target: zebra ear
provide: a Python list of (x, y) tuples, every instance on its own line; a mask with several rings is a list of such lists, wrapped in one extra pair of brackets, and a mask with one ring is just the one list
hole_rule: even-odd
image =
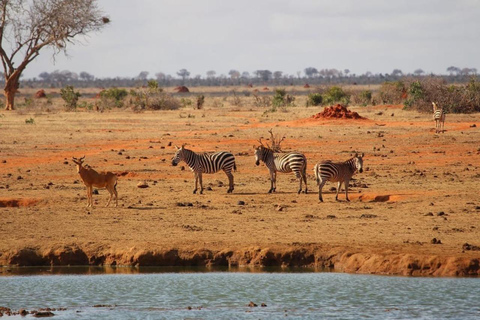
[(176, 144), (175, 146), (176, 150), (179, 150), (180, 149)]
[(361, 156), (363, 158), (365, 154), (363, 152)]

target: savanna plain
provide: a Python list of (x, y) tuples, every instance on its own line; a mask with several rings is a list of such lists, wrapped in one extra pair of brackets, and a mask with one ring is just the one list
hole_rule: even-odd
[[(432, 115), (404, 110), (402, 105), (349, 106), (366, 119), (336, 119), (312, 118), (324, 107), (307, 107), (297, 98), (297, 106), (276, 110), (254, 106), (246, 96), (244, 103), (232, 105), (228, 98), (207, 95), (203, 109), (187, 107), (178, 110), (134, 112), (129, 109), (106, 110), (102, 112), (80, 109), (74, 112), (48, 110), (47, 106), (0, 113), (0, 265), (68, 265), (147, 266), (308, 267), (341, 272), (433, 276), (457, 276), (478, 275), (480, 271), (480, 202), (479, 198), (480, 166), (480, 114), (447, 114), (445, 132), (436, 134)], [(277, 174), (277, 193), (267, 194), (270, 187), (268, 170), (265, 165), (255, 166), (254, 148), (262, 136), (266, 142), (271, 130), (284, 138), (282, 146), (285, 151), (301, 151), (307, 156), (308, 193), (297, 194), (298, 181), (293, 174)], [(184, 162), (175, 167), (170, 164), (176, 147), (182, 145), (196, 152), (230, 151), (235, 155), (237, 170), (234, 174), (235, 190), (227, 195), (228, 179), (223, 172), (203, 176), (205, 194), (193, 194), (194, 184), (193, 174)], [(335, 183), (329, 182), (324, 188), (324, 202), (320, 204), (313, 169), (315, 163), (325, 160), (346, 161), (356, 152), (364, 153), (364, 172), (356, 174), (350, 184), (350, 202), (346, 202), (343, 190), (335, 202)], [(95, 207), (88, 209), (86, 191), (71, 157), (86, 157), (86, 163), (98, 171), (112, 171), (118, 175), (119, 206), (105, 207), (109, 193), (101, 188), (94, 196)]]

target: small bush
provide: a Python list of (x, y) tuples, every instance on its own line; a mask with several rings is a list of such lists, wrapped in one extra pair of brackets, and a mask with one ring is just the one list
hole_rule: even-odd
[(181, 104), (177, 99), (166, 93), (162, 89), (158, 87), (158, 83), (154, 80), (149, 80), (147, 87), (137, 88), (130, 91), (131, 98), (130, 103), (135, 111), (146, 110), (144, 109), (159, 110), (175, 110), (180, 108)]
[(241, 98), (237, 95), (235, 90), (232, 91), (233, 96), (231, 104), (234, 106), (235, 106), (239, 107), (243, 105), (243, 102)]
[(196, 109), (202, 109), (205, 101), (205, 96), (203, 95), (198, 95), (196, 98)]
[(323, 95), (323, 104), (330, 105), (334, 104), (339, 103), (346, 106), (350, 103), (350, 96), (341, 88), (337, 86), (333, 86), (329, 88), (328, 88)]
[(124, 100), (127, 95), (128, 97), (128, 93), (125, 89), (121, 89), (114, 87), (107, 90), (104, 90), (100, 92), (100, 96), (105, 105), (110, 108), (111, 106), (119, 108), (124, 106)]
[(25, 123), (28, 124), (34, 124), (34, 122), (35, 122), (33, 118), (29, 117), (31, 118), (25, 120)]
[(275, 93), (272, 99), (272, 104), (275, 108), (282, 107), (292, 106), (295, 99), (296, 98), (288, 94), (287, 93), (285, 89), (282, 89), (278, 88), (280, 89), (275, 89)]
[(310, 93), (307, 98), (306, 106), (318, 106), (322, 104), (323, 100), (322, 94), (320, 93)]
[(407, 97), (407, 90), (403, 81), (397, 81), (395, 82), (384, 82), (381, 86), (379, 90), (379, 100), (381, 104), (401, 104)]
[(67, 110), (74, 110), (76, 109), (78, 100), (81, 95), (79, 92), (75, 91), (73, 86), (65, 86), (67, 87), (61, 89), (61, 94), (60, 92), (61, 98), (65, 101), (65, 105), (64, 105)]
[(254, 106), (259, 107), (270, 107), (272, 103), (272, 99), (268, 96), (261, 96), (254, 94), (253, 95), (255, 100), (254, 101)]

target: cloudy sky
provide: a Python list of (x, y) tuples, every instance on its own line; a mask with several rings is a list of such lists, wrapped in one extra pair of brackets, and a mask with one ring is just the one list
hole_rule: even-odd
[(135, 77), (142, 71), (148, 71), (151, 77), (160, 72), (174, 76), (181, 69), (186, 68), (193, 76), (200, 75), (205, 78), (207, 70), (215, 70), (217, 75), (228, 74), (229, 70), (247, 71), (251, 73), (256, 70), (282, 71), (287, 74), (296, 74), (308, 67), (323, 68), (349, 69), (352, 74), (375, 73), (391, 73), (395, 68), (409, 74), (419, 68), (428, 73), (445, 73), (449, 66), (476, 68), (480, 71), (480, 0), (404, 0), (398, 1), (376, 0), (234, 0), (98, 0), (99, 7), (111, 18), (111, 22), (102, 32), (91, 35), (68, 49), (69, 57), (59, 54), (53, 62), (50, 51), (45, 50), (27, 69), (23, 76), (27, 78), (37, 77), (42, 71), (51, 72), (55, 70), (85, 71), (99, 78), (112, 77)]

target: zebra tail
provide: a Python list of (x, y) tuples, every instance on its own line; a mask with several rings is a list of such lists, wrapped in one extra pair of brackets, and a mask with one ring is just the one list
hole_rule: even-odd
[(236, 164), (234, 161), (234, 165), (233, 168), (236, 173), (237, 170)]

